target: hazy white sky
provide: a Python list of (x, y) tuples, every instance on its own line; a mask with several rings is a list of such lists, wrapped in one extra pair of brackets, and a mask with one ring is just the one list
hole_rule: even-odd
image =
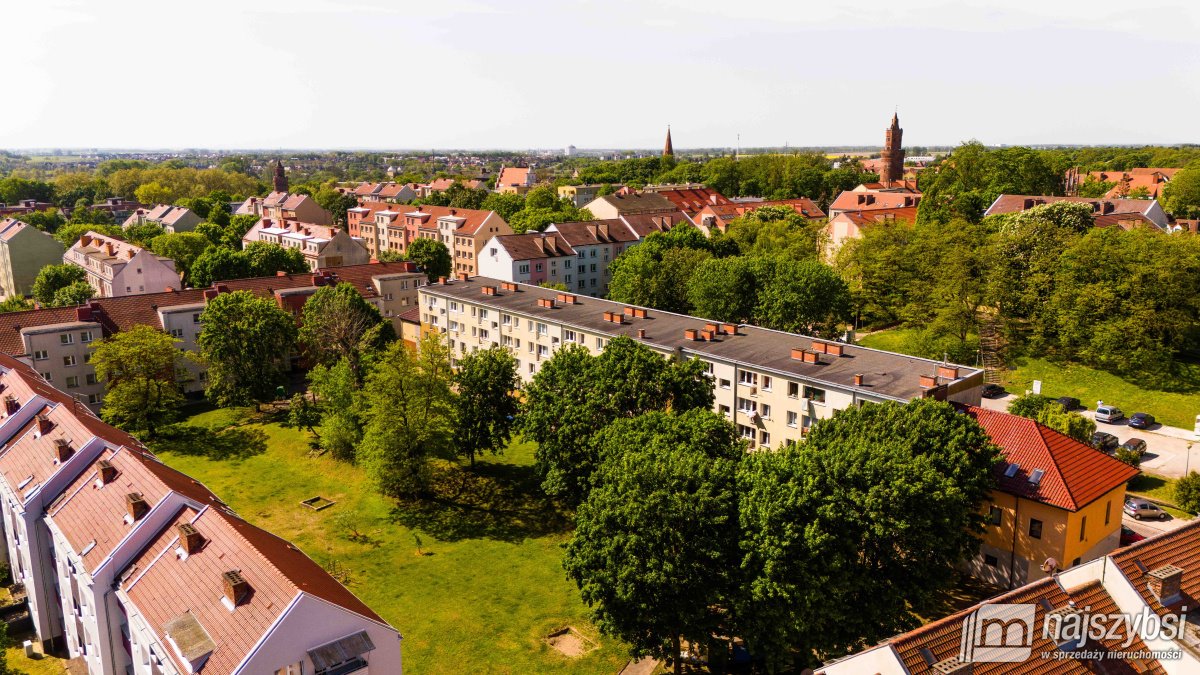
[(1200, 3), (1195, 0), (988, 0), (825, 0), (593, 0), (276, 0), (105, 0), (4, 0), (1, 58), (7, 91), (0, 112), (0, 147), (425, 148), (658, 147), (670, 123), (677, 148), (732, 146), (740, 132), (742, 146), (878, 144), (893, 108), (898, 105), (907, 145), (950, 144), (974, 137), (986, 143), (1096, 143), (1197, 142), (1200, 95)]

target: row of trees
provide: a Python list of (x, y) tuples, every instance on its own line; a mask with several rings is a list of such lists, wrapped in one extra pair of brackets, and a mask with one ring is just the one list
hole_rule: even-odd
[(848, 286), (833, 269), (819, 261), (822, 226), (808, 222), (788, 207), (764, 207), (732, 221), (726, 234), (715, 232), (711, 238), (687, 224), (663, 233), (651, 233), (644, 242), (619, 256), (611, 265), (610, 299), (674, 312), (694, 314), (721, 321), (750, 322), (767, 328), (834, 336), (849, 317), (850, 297)]

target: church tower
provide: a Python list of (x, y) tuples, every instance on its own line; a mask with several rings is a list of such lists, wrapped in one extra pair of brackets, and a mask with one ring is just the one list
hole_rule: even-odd
[(668, 129), (664, 148), (662, 154), (663, 157), (673, 157), (673, 148), (671, 136), (670, 128), (668, 125)]
[(903, 130), (899, 127), (898, 114), (894, 113), (891, 125), (886, 131), (885, 138), (885, 144), (881, 153), (882, 166), (880, 174), (880, 182), (886, 185), (890, 182), (903, 180), (904, 174), (904, 152), (902, 148), (902, 136)]
[(276, 192), (280, 192), (287, 193), (289, 187), (287, 178), (285, 175), (284, 168), (280, 160), (277, 160), (274, 172), (273, 183), (273, 190)]

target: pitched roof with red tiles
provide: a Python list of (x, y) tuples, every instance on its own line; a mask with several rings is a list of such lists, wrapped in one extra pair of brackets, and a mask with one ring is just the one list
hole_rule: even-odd
[(984, 214), (991, 215), (1020, 212), (1036, 206), (1064, 201), (1090, 204), (1097, 214), (1127, 213), (1146, 214), (1157, 204), (1153, 199), (1107, 199), (1063, 196), (1000, 194)]
[(434, 220), (445, 217), (452, 217), (464, 219), (457, 227), (456, 234), (467, 236), (476, 234), (483, 225), (491, 219), (493, 223), (500, 222), (501, 218), (495, 211), (485, 210), (466, 209), (454, 207), (446, 207), (430, 205), (423, 205), (412, 207), (398, 207), (388, 204), (394, 209), (406, 215), (417, 213), (428, 216), (425, 227), (434, 227)]
[[(201, 288), (93, 299), (88, 304), (77, 307), (60, 307), (29, 310), (4, 314), (0, 323), (0, 352), (17, 356), (26, 354), (21, 334), (22, 329), (81, 321), (95, 321), (100, 324), (106, 336), (139, 325), (147, 325), (162, 329), (158, 309), (181, 305), (203, 303), (205, 289)], [(367, 299), (379, 296), (371, 280), (376, 275), (409, 271), (405, 263), (376, 263), (339, 267), (328, 270), (334, 283), (348, 282)], [(262, 297), (271, 297), (275, 291), (314, 285), (314, 273), (301, 273), (217, 282), (219, 286), (230, 291), (246, 290)]]
[(560, 234), (554, 233), (531, 232), (522, 234), (502, 235), (494, 237), (492, 241), (505, 250), (513, 260), (528, 260), (564, 257), (572, 257), (577, 254), (574, 250)]
[(850, 190), (841, 192), (829, 206), (829, 211), (870, 210), (913, 207), (918, 205), (922, 195), (906, 192), (897, 192), (866, 190)]
[(679, 210), (689, 214), (694, 214), (708, 205), (731, 204), (730, 200), (718, 191), (707, 187), (674, 189), (656, 189), (652, 191), (667, 199)]
[[(20, 495), (25, 503), (43, 485), (62, 468), (63, 464), (58, 461), (58, 443), (65, 442), (75, 452), (96, 435), (73, 414), (74, 405), (52, 402), (46, 405), (10, 438), (0, 453), (0, 475), (16, 493)], [(40, 418), (47, 420), (51, 426), (48, 430), (43, 431)]]
[(1127, 171), (1094, 171), (1087, 173), (1088, 177), (1098, 181), (1117, 183), (1105, 194), (1105, 198), (1112, 199), (1124, 197), (1132, 190), (1140, 188), (1145, 188), (1152, 199), (1158, 197), (1163, 185), (1171, 180), (1180, 169), (1176, 168), (1134, 168)]
[(1175, 608), (1178, 603), (1165, 607), (1148, 589), (1146, 573), (1168, 565), (1173, 565), (1183, 570), (1181, 584), (1181, 603), (1193, 608), (1200, 604), (1200, 520), (1196, 520), (1174, 531), (1144, 540), (1111, 553), (1111, 559), (1135, 588), (1149, 607), (1161, 615)]
[[(1056, 578), (1049, 577), (889, 640), (910, 675), (939, 675), (931, 665), (958, 656), (963, 643), (965, 624), (970, 614), (981, 606), (991, 604), (1033, 604), (1035, 608), (1031, 659), (1016, 663), (996, 663), (981, 661), (974, 663), (974, 675), (1060, 675), (1166, 673), (1157, 660), (1126, 661), (1115, 658), (1086, 659), (1063, 659), (1041, 658), (1041, 654), (1058, 652), (1057, 643), (1040, 629), (1045, 619), (1046, 609), (1042, 603), (1048, 603), (1053, 610), (1065, 607), (1071, 602), (1091, 615), (1121, 612), (1115, 602), (1098, 580), (1073, 588), (1063, 589)], [(1146, 650), (1145, 644), (1136, 633), (1128, 636), (1124, 625), (1116, 625), (1116, 630), (1098, 642), (1090, 639), (1085, 643), (1085, 650), (1100, 652), (1129, 652)]]
[(530, 176), (530, 169), (525, 167), (502, 167), (496, 182), (496, 187), (507, 186), (526, 186), (531, 185)]
[[(1005, 461), (996, 467), (1000, 489), (1017, 496), (1071, 511), (1081, 509), (1139, 474), (1138, 470), (1065, 435), (1027, 418), (973, 406), (962, 406), (965, 412), (976, 419), (1003, 453)], [(1037, 469), (1044, 473), (1036, 484), (1029, 480)], [(1018, 466), (1012, 476), (1006, 475), (1013, 464)]]
[(916, 221), (918, 208), (914, 207), (901, 207), (903, 208), (847, 211), (838, 215), (837, 218), (845, 218), (860, 226), (885, 221), (900, 221), (912, 223)]

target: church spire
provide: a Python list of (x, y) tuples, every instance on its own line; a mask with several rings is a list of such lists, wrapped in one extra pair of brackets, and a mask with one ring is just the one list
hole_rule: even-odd
[(673, 157), (674, 154), (670, 129), (670, 127), (668, 124), (666, 139), (662, 155), (665, 157)]
[(277, 192), (288, 192), (289, 185), (281, 160), (277, 160), (274, 172), (273, 183), (273, 189)]
[(902, 130), (899, 125), (898, 112), (894, 112), (890, 127), (885, 132), (885, 143), (881, 153), (881, 161), (880, 180), (885, 186), (894, 181), (904, 180), (904, 152), (902, 148)]

